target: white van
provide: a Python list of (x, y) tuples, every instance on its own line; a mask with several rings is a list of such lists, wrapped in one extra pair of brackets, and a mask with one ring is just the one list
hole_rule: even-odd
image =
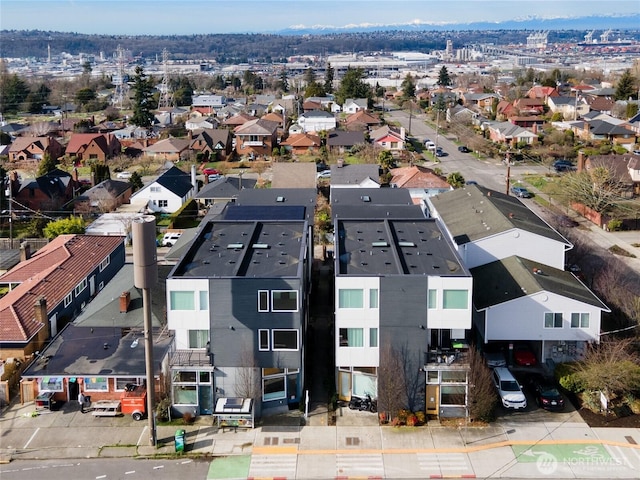
[(502, 403), (505, 408), (520, 409), (525, 409), (527, 405), (526, 398), (519, 384), (507, 367), (497, 367), (493, 369), (492, 377)]
[(425, 147), (430, 151), (434, 151), (436, 150), (436, 146), (434, 142), (430, 141), (426, 141), (428, 142), (425, 142)]
[(172, 232), (164, 234), (161, 244), (162, 246), (167, 247), (172, 247), (180, 237), (182, 233), (180, 232)]

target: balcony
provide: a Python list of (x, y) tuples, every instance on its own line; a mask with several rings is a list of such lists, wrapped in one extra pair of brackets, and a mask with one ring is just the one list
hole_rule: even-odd
[(443, 348), (441, 349), (433, 349), (427, 352), (424, 352), (425, 360), (425, 369), (432, 370), (457, 370), (469, 369), (469, 356), (468, 349), (455, 349)]
[(259, 140), (260, 141), (243, 141), (242, 144), (241, 148), (256, 147), (264, 147), (265, 145), (265, 143), (263, 141)]
[(204, 350), (176, 350), (171, 352), (169, 362), (171, 367), (180, 366), (211, 366), (210, 355)]

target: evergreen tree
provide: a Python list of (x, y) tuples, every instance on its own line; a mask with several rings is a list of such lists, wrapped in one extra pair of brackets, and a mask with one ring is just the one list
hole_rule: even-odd
[(56, 161), (52, 159), (51, 155), (49, 153), (45, 153), (42, 158), (38, 166), (37, 176), (39, 177), (45, 175), (50, 172), (56, 169)]
[(638, 90), (635, 84), (636, 80), (635, 78), (631, 73), (628, 68), (622, 75), (618, 81), (616, 87), (615, 96), (615, 100), (627, 100), (630, 98), (637, 98)]
[(448, 184), (452, 186), (454, 189), (459, 188), (460, 188), (465, 185), (465, 180), (461, 173), (459, 172), (453, 172), (448, 175), (446, 180)]
[(403, 100), (410, 100), (415, 98), (416, 94), (416, 87), (413, 78), (410, 74), (407, 74), (401, 85), (402, 95)]
[(90, 170), (92, 175), (95, 179), (96, 185), (103, 181), (111, 178), (110, 171), (109, 167), (107, 165), (100, 163), (92, 163), (90, 166)]
[(439, 72), (437, 84), (441, 87), (446, 87), (451, 85), (451, 80), (449, 74), (448, 69), (443, 65)]
[(287, 69), (286, 68), (282, 68), (279, 79), (278, 86), (283, 92), (288, 92), (289, 90), (289, 84), (288, 80)]
[(348, 67), (340, 83), (340, 85), (336, 93), (336, 102), (340, 105), (344, 104), (345, 100), (348, 98), (367, 98), (371, 104), (373, 95), (371, 87), (363, 81), (366, 75), (362, 68), (356, 68)]
[(153, 90), (150, 79), (145, 74), (142, 66), (137, 66), (135, 70), (134, 83), (133, 89), (134, 93), (133, 115), (130, 121), (135, 125), (145, 128), (151, 127), (154, 117), (151, 104), (152, 100)]
[(138, 172), (133, 172), (129, 180), (129, 182), (132, 186), (132, 191), (134, 192), (138, 190), (144, 186), (143, 183), (142, 179)]
[(17, 113), (22, 107), (23, 102), (25, 102), (30, 91), (27, 84), (15, 74), (13, 75), (9, 75), (4, 68), (0, 72), (0, 113)]
[(334, 69), (331, 67), (330, 63), (327, 63), (327, 67), (325, 71), (324, 85), (324, 89), (327, 94), (329, 94), (333, 92)]

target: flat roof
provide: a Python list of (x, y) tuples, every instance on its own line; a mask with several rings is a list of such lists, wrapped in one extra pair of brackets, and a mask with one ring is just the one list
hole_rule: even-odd
[(201, 228), (188, 251), (170, 274), (170, 278), (183, 277), (205, 278), (248, 277), (268, 278), (273, 277), (300, 277), (304, 257), (308, 248), (307, 231), (308, 222), (301, 220), (211, 220)]
[(471, 274), (466, 270), (446, 237), (434, 219), (397, 219), (384, 218), (380, 219), (337, 220), (338, 242), (336, 260), (336, 271), (338, 275), (372, 275), (376, 276), (395, 275), (469, 276)]

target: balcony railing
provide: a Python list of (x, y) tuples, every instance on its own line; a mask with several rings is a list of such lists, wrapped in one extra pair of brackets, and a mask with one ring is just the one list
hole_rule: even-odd
[(210, 357), (205, 350), (176, 350), (170, 353), (170, 366), (210, 366), (211, 364)]
[(448, 349), (444, 348), (445, 349), (433, 349), (425, 353), (425, 364), (431, 368), (436, 367), (445, 369), (450, 368), (456, 369), (459, 368), (467, 368), (469, 364), (469, 354), (467, 349), (461, 350)]

